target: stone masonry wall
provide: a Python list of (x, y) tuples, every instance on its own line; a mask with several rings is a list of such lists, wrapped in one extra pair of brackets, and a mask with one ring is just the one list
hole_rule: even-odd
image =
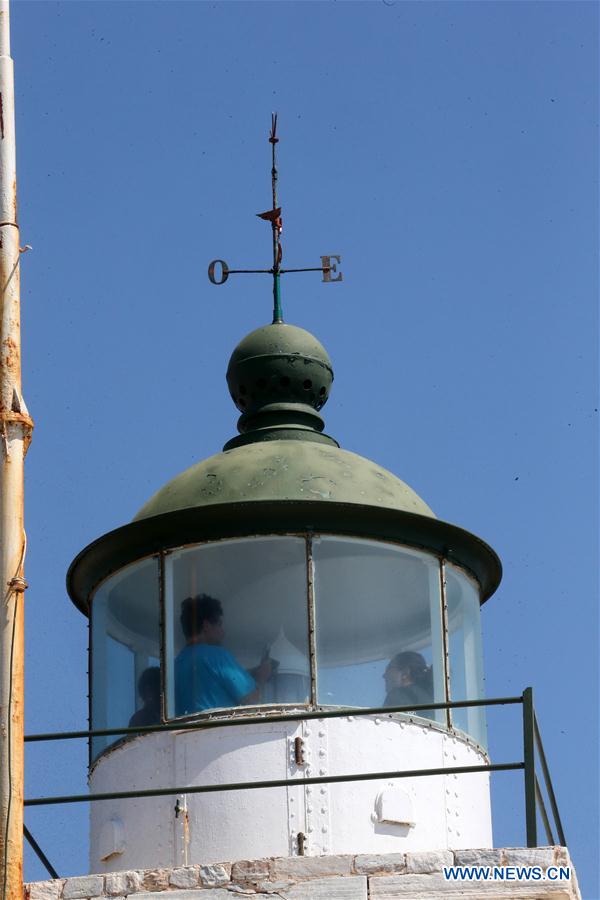
[(559, 847), (532, 848), (521, 848), (401, 853), (378, 855), (358, 855), (276, 858), (208, 865), (197, 865), (168, 869), (141, 870), (102, 875), (91, 875), (31, 883), (25, 886), (25, 900), (118, 900), (130, 896), (135, 900), (233, 900), (237, 897), (254, 900), (417, 900), (421, 898), (505, 898), (539, 900), (581, 900), (573, 869), (570, 881), (446, 881), (443, 874), (443, 866), (539, 866), (545, 871), (551, 866), (571, 866), (567, 849)]

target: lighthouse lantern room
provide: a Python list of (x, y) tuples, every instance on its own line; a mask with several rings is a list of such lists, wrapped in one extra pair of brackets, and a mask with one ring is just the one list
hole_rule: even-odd
[[(279, 322), (252, 331), (233, 351), (227, 375), (230, 392), (241, 413), (238, 435), (218, 454), (193, 466), (157, 492), (129, 524), (98, 539), (75, 559), (67, 576), (71, 598), (90, 619), (91, 723), (93, 731), (181, 725), (160, 731), (95, 737), (91, 743), (90, 782), (95, 793), (162, 786), (287, 780), (287, 787), (194, 794), (152, 799), (152, 817), (144, 813), (148, 799), (113, 800), (92, 805), (92, 871), (228, 859), (492, 845), (488, 773), (302, 785), (306, 778), (396, 770), (479, 764), (487, 762), (484, 707), (426, 708), (449, 701), (475, 700), (484, 696), (479, 609), (500, 582), (500, 563), (491, 548), (470, 533), (441, 521), (407, 485), (375, 463), (340, 448), (324, 431), (320, 410), (329, 396), (333, 375), (330, 359), (317, 339), (301, 328)], [(363, 709), (379, 709), (372, 715), (352, 715)]]

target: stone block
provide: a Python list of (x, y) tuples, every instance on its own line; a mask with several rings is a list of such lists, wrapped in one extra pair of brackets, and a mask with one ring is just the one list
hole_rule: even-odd
[(231, 882), (252, 883), (261, 880), (269, 879), (270, 873), (270, 864), (268, 859), (260, 859), (258, 860), (245, 860), (234, 863), (231, 870)]
[(354, 862), (354, 869), (357, 873), (369, 875), (379, 873), (398, 873), (406, 871), (406, 854), (402, 853), (387, 853), (389, 854), (371, 855), (356, 855)]
[(302, 882), (292, 886), (285, 891), (285, 900), (367, 900), (367, 876), (350, 876), (348, 877), (333, 877)]
[[(236, 895), (227, 889), (220, 889), (218, 888), (207, 891), (204, 887), (199, 889), (177, 890), (171, 890), (166, 894), (163, 892), (154, 892), (144, 893), (139, 896), (139, 900), (234, 900)], [(258, 895), (253, 892), (251, 894), (252, 900), (261, 900), (263, 895)], [(271, 895), (264, 900), (274, 900)]]
[[(473, 883), (469, 882), (457, 884), (446, 881), (441, 873), (436, 872), (431, 874), (415, 874), (384, 876), (374, 876), (369, 878), (369, 900), (397, 900), (397, 898), (407, 898), (407, 900), (432, 900), (444, 897), (458, 897), (463, 896), (463, 886), (470, 887)], [(479, 898), (482, 894), (481, 884), (476, 883), (475, 886), (479, 892)]]
[(406, 872), (409, 874), (428, 874), (436, 872), (442, 872), (443, 866), (450, 866), (454, 864), (454, 857), (452, 852), (447, 850), (441, 850), (439, 851), (424, 851), (410, 852), (406, 854)]
[(230, 876), (226, 868), (221, 865), (206, 865), (199, 867), (200, 883), (205, 887), (216, 887), (228, 883), (230, 880)]
[[(227, 900), (245, 900), (246, 897), (250, 900), (277, 900), (281, 895), (270, 890), (266, 893), (257, 891), (254, 886), (247, 884), (243, 886), (231, 884), (228, 889), (212, 889), (209, 894), (205, 893), (199, 900), (214, 900), (215, 897), (218, 900), (223, 896), (227, 896)], [(288, 900), (284, 895), (283, 900)]]
[(190, 888), (197, 887), (199, 883), (199, 868), (194, 866), (187, 866), (185, 867), (178, 867), (171, 870), (169, 876), (169, 885), (178, 888)]
[(499, 849), (476, 849), (454, 850), (454, 861), (456, 865), (465, 866), (500, 866), (504, 864), (503, 850)]
[(26, 896), (31, 900), (56, 900), (61, 895), (64, 882), (61, 880), (46, 880), (48, 881), (35, 882), (25, 886)]
[(92, 898), (102, 896), (104, 889), (104, 880), (102, 875), (89, 875), (87, 876), (73, 877), (65, 880), (63, 891), (63, 896), (64, 900), (80, 900), (80, 898)]
[(569, 853), (566, 847), (558, 846), (553, 847), (554, 859), (554, 864), (561, 866), (567, 866), (565, 865), (573, 866), (570, 858)]
[(539, 866), (546, 869), (555, 863), (555, 855), (553, 847), (537, 847), (535, 848), (506, 848), (503, 850), (504, 858), (504, 865), (531, 866)]
[(140, 890), (142, 882), (142, 876), (140, 872), (134, 871), (121, 872), (109, 874), (105, 876), (105, 893), (109, 896), (121, 896), (136, 892)]
[(253, 883), (253, 890), (259, 893), (262, 893), (276, 897), (283, 892), (287, 892), (295, 883), (289, 879), (281, 880), (258, 881)]
[(294, 879), (314, 878), (319, 876), (342, 875), (351, 875), (353, 860), (352, 856), (326, 856), (314, 857), (305, 856), (301, 857), (280, 858), (273, 861), (273, 873), (275, 877), (284, 877), (288, 876)]
[(547, 882), (533, 882), (499, 881), (485, 883), (476, 881), (446, 881), (442, 873), (381, 876), (369, 877), (369, 900), (460, 900), (460, 898), (471, 898), (481, 900), (485, 897), (510, 900), (577, 900), (577, 896), (568, 886)]
[(160, 891), (167, 890), (169, 886), (169, 870), (165, 869), (158, 869), (154, 870), (147, 870), (142, 873), (142, 886), (145, 891)]

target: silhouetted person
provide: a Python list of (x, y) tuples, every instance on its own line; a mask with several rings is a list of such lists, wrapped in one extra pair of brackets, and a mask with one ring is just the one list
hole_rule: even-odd
[[(391, 659), (384, 673), (384, 677), (386, 688), (385, 706), (408, 706), (412, 704), (419, 705), (433, 702), (433, 681), (432, 668), (426, 664), (425, 660), (421, 654), (414, 651), (405, 651), (398, 654)], [(435, 710), (422, 710), (417, 714), (430, 718), (434, 718)]]
[(175, 699), (176, 715), (181, 716), (212, 708), (224, 708), (255, 703), (259, 701), (259, 688), (269, 679), (272, 669), (271, 662), (265, 658), (251, 674), (239, 664), (230, 652), (221, 646), (225, 635), (223, 624), (223, 610), (220, 600), (205, 594), (186, 598), (182, 603), (180, 620), (186, 643), (175, 660)]
[(144, 726), (158, 724), (161, 718), (160, 711), (160, 670), (158, 666), (146, 668), (141, 674), (138, 681), (138, 692), (143, 704), (132, 716), (129, 722), (130, 727)]

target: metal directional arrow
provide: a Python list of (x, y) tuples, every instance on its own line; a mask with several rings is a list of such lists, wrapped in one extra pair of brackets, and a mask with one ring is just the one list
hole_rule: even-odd
[(281, 301), (280, 278), (283, 274), (302, 272), (321, 272), (325, 283), (340, 282), (343, 278), (342, 272), (338, 268), (342, 258), (338, 255), (329, 255), (321, 256), (321, 266), (304, 268), (281, 268), (283, 254), (281, 236), (283, 230), (281, 208), (277, 202), (277, 190), (278, 172), (276, 162), (276, 145), (280, 139), (276, 136), (277, 124), (277, 114), (273, 112), (269, 142), (272, 147), (272, 208), (256, 216), (272, 224), (273, 264), (271, 269), (231, 269), (224, 260), (218, 259), (211, 261), (208, 268), (208, 277), (213, 284), (220, 285), (225, 283), (231, 274), (269, 274), (273, 276), (273, 323), (283, 323), (283, 318)]

